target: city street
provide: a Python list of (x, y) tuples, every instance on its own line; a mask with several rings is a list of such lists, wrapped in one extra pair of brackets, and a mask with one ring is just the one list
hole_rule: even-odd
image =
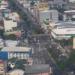
[[(52, 57), (50, 56), (46, 46), (50, 44), (51, 44), (51, 40), (50, 36), (44, 34), (43, 36), (42, 34), (39, 36), (40, 35), (32, 37), (33, 38), (29, 40), (32, 42), (29, 42), (29, 43), (33, 49), (34, 52), (32, 53), (34, 53), (32, 57), (33, 57), (34, 61), (33, 60), (34, 64), (40, 64), (38, 63), (43, 64), (46, 63), (44, 64), (49, 64), (52, 68), (54, 74), (52, 75), (60, 75), (61, 74), (62, 75), (62, 73), (58, 67), (57, 67), (56, 63)], [(36, 42), (35, 40), (36, 38)], [(38, 42), (38, 40), (39, 40), (39, 41)]]
[[(53, 50), (56, 50), (56, 48), (51, 46), (54, 45), (52, 44), (53, 42), (50, 34), (41, 34), (43, 33), (39, 34), (36, 34), (32, 35), (32, 30), (35, 29), (36, 30), (37, 28), (37, 30), (41, 29), (37, 22), (36, 23), (33, 19), (32, 20), (33, 16), (31, 16), (30, 12), (25, 8), (23, 8), (23, 6), (19, 4), (20, 3), (14, 0), (13, 1), (13, 2), (17, 8), (18, 10), (15, 11), (19, 11), (19, 12), (24, 14), (22, 15), (21, 16), (25, 22), (22, 22), (22, 26), (21, 26), (23, 33), (21, 39), (21, 41), (25, 41), (23, 40), (28, 39), (28, 46), (32, 47), (33, 51), (33, 55), (32, 56), (33, 60), (33, 64), (48, 64), (52, 67), (53, 73), (53, 75), (63, 75), (62, 72), (57, 65), (54, 59), (52, 58), (47, 49), (47, 45), (48, 46), (52, 47)], [(28, 26), (26, 21), (24, 20), (27, 19), (23, 16), (26, 16), (27, 14), (27, 18), (31, 23), (32, 24)], [(57, 43), (54, 42), (55, 45)]]
[(0, 0), (0, 75), (75, 75), (75, 0)]

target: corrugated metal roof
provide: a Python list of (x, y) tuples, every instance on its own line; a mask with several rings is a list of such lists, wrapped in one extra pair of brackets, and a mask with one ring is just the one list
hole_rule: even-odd
[(30, 74), (43, 73), (51, 71), (50, 70), (50, 69), (49, 65), (43, 64), (39, 65), (35, 65), (29, 66), (25, 66), (25, 72), (26, 74)]

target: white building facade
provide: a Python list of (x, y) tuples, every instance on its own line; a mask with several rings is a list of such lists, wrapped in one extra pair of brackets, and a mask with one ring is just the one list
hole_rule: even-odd
[(64, 39), (68, 39), (74, 36), (75, 36), (75, 22), (65, 22), (61, 23), (56, 23), (58, 24), (53, 27), (55, 28), (53, 28), (51, 33), (54, 38), (60, 40)]
[(8, 20), (4, 19), (4, 26), (5, 32), (10, 31), (8, 32), (13, 31), (13, 28), (16, 27), (17, 27), (17, 22), (15, 22), (12, 20)]

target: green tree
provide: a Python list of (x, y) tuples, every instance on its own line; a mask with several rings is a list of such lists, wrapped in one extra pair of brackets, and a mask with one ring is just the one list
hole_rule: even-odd
[(33, 1), (31, 1), (30, 5), (33, 6), (34, 6), (35, 2)]
[(22, 69), (24, 70), (25, 69), (24, 64), (25, 64), (29, 63), (25, 60), (16, 58), (12, 58), (7, 61), (15, 64), (15, 68)]

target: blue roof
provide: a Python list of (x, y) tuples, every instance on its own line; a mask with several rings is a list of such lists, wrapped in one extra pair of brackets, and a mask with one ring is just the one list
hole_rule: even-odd
[(8, 53), (6, 52), (0, 52), (0, 59), (3, 60), (7, 60), (8, 58)]

